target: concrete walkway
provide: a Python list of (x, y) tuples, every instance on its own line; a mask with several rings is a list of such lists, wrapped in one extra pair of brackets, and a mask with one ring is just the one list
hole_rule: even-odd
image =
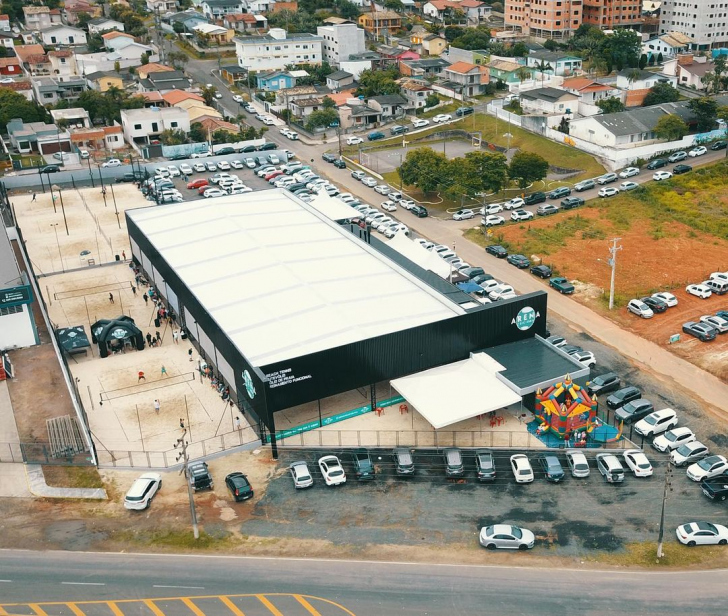
[(7, 379), (0, 382), (0, 444), (16, 444), (20, 443), (19, 435), (9, 392)]
[(48, 498), (89, 499), (104, 500), (108, 498), (105, 489), (75, 488), (52, 487), (47, 485), (41, 466), (28, 464), (26, 468), (27, 482), (29, 489), (33, 496)]
[(24, 463), (2, 463), (0, 466), (0, 498), (32, 498), (33, 496), (29, 489)]

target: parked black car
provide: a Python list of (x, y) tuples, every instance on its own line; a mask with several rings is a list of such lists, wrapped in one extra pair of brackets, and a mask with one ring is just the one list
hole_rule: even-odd
[(646, 304), (656, 313), (662, 313), (667, 311), (668, 307), (667, 303), (655, 297), (650, 296), (641, 298), (641, 301)]
[(541, 454), (539, 457), (539, 462), (541, 467), (545, 474), (545, 478), (550, 482), (557, 483), (564, 479), (565, 475), (563, 468), (558, 458), (555, 454)]
[(505, 258), (509, 255), (506, 249), (499, 245), (490, 245), (485, 248), (487, 253), (495, 256), (498, 258)]
[(515, 266), (520, 269), (525, 269), (530, 266), (530, 262), (528, 258), (523, 255), (516, 254), (514, 255), (509, 255), (506, 259), (508, 263)]
[(633, 423), (645, 417), (654, 411), (654, 406), (648, 399), (639, 398), (628, 402), (616, 411), (615, 417), (619, 420), (623, 421), (627, 424)]
[(524, 200), (525, 205), (532, 205), (540, 203), (545, 202), (547, 198), (545, 192), (535, 192), (525, 197)]
[(491, 280), (494, 278), (492, 275), (486, 273), (475, 276), (471, 280), (472, 282), (476, 284), (480, 285), (484, 282)]
[(328, 163), (332, 163), (337, 160), (337, 156), (331, 153), (327, 152), (323, 154), (322, 155), (322, 159)]
[(214, 485), (213, 479), (209, 471), (207, 463), (203, 461), (195, 461), (188, 464), (188, 479), (194, 491), (198, 491), (204, 489), (212, 489)]
[(483, 482), (491, 482), (495, 480), (496, 476), (496, 472), (494, 458), (492, 452), (482, 449), (484, 450), (476, 450), (475, 455), (475, 459), (478, 481)]
[(551, 278), (552, 273), (551, 269), (547, 266), (543, 265), (537, 265), (530, 268), (530, 273), (534, 275), (543, 279)]
[(584, 199), (575, 196), (573, 197), (569, 197), (561, 201), (561, 208), (566, 210), (575, 208), (580, 206), (584, 204)]
[(461, 273), (467, 276), (472, 279), (476, 277), (485, 273), (482, 267), (470, 267), (462, 270), (461, 269)]
[(346, 162), (342, 159), (335, 159), (337, 160), (333, 161), (333, 165), (337, 168), (342, 169), (346, 169)]
[(674, 166), (672, 171), (675, 175), (687, 173), (691, 171), (692, 171), (692, 167), (690, 165), (684, 164), (679, 164)]
[(393, 454), (396, 473), (399, 475), (410, 476), (415, 474), (415, 467), (411, 451), (409, 449), (402, 447), (394, 448)]
[(252, 145), (248, 145), (239, 150), (239, 153), (246, 153), (255, 152), (256, 150), (256, 146)]
[(722, 141), (717, 141), (713, 143), (710, 147), (711, 150), (719, 150), (726, 149), (728, 146), (728, 142), (724, 141), (720, 140)]
[(226, 476), (225, 482), (233, 497), (236, 502), (247, 500), (254, 497), (254, 492), (250, 483), (246, 476), (240, 472), (234, 472)]
[(222, 148), (216, 152), (215, 151), (215, 155), (227, 155), (236, 153), (234, 148), (229, 146)]
[(375, 470), (369, 454), (367, 450), (362, 448), (363, 449), (356, 449), (352, 454), (352, 459), (354, 466), (356, 478), (359, 480), (373, 480), (375, 477)]
[(39, 169), (39, 173), (55, 173), (60, 171), (60, 169), (58, 165), (47, 165)]
[(667, 166), (668, 162), (667, 159), (658, 158), (651, 161), (647, 164), (646, 168), (652, 170)]
[(701, 480), (701, 486), (702, 490), (705, 495), (712, 500), (716, 500), (725, 501), (728, 497), (728, 470), (718, 476)]
[(126, 173), (120, 177), (115, 178), (115, 183), (119, 183), (134, 182), (144, 180), (145, 178), (144, 172), (136, 171), (133, 173)]
[(610, 372), (595, 377), (586, 385), (587, 392), (591, 395), (600, 394), (616, 390), (621, 385), (621, 379), (617, 374)]
[(416, 206), (412, 206), (410, 210), (415, 216), (419, 218), (423, 218), (428, 216), (428, 211), (425, 207), (418, 205), (414, 205)]
[(641, 393), (639, 389), (633, 386), (629, 386), (618, 390), (608, 397), (606, 401), (608, 408), (615, 410), (621, 407), (625, 404), (633, 400), (640, 399)]
[(467, 115), (473, 114), (474, 112), (474, 108), (472, 107), (460, 107), (455, 111), (456, 116), (461, 117)]
[(258, 147), (257, 150), (260, 151), (275, 150), (279, 148), (279, 147), (276, 143), (272, 142), (268, 142)]
[(548, 193), (548, 199), (556, 199), (569, 196), (571, 193), (571, 189), (568, 187), (560, 187), (555, 189)]

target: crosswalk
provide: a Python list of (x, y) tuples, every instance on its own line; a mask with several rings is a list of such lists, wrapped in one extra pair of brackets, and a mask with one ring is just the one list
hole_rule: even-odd
[(261, 594), (214, 595), (181, 597), (85, 601), (71, 602), (66, 601), (29, 603), (0, 603), (0, 616), (355, 616), (350, 610), (331, 600), (311, 595), (267, 593)]

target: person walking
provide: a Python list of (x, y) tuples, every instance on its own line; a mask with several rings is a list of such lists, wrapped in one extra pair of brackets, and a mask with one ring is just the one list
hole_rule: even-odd
[(114, 298), (113, 293), (109, 293), (109, 300), (111, 304), (114, 304)]
[(173, 330), (173, 341), (175, 344), (179, 344), (179, 333), (177, 329)]
[(122, 250), (122, 258), (125, 262), (126, 261), (126, 257), (125, 252), (126, 251)]
[(155, 336), (158, 346), (159, 345), (160, 347), (162, 342), (161, 339), (160, 333), (157, 329)]
[(147, 333), (146, 335), (147, 345), (150, 346), (152, 345), (152, 337), (150, 333)]
[(32, 201), (30, 202), (36, 202), (37, 198), (37, 197), (36, 193), (33, 193), (32, 197)]
[(236, 429), (237, 431), (241, 431), (242, 430), (241, 421), (239, 416), (236, 416), (235, 421)]
[(192, 362), (193, 360), (193, 356), (192, 358), (193, 353), (193, 349), (191, 347), (188, 351), (189, 361)]
[(167, 376), (167, 371), (164, 365), (162, 365), (161, 368), (161, 375), (162, 377)]
[(143, 371), (139, 371), (138, 374), (138, 383), (142, 382), (142, 381), (146, 382), (146, 380), (145, 375)]
[(146, 306), (148, 304), (148, 300), (149, 300), (147, 293), (143, 294), (143, 298)]
[(154, 402), (154, 409), (156, 414), (159, 414), (161, 405), (158, 399), (155, 399)]
[(136, 296), (137, 290), (137, 288), (133, 285), (131, 285), (131, 289), (134, 296)]

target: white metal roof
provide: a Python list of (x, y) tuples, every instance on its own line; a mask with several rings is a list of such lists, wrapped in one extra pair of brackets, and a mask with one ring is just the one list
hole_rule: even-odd
[(391, 381), (392, 387), (402, 395), (436, 430), (489, 412), (501, 409), (521, 401), (521, 397), (497, 377), (497, 373), (506, 369), (484, 353), (475, 353), (468, 359), (438, 367)]
[(337, 198), (331, 197), (323, 191), (310, 201), (310, 205), (319, 212), (328, 218), (335, 221), (340, 221), (355, 218), (360, 216), (359, 212), (344, 202)]
[(447, 280), (452, 272), (452, 266), (446, 261), (433, 252), (429, 251), (420, 244), (400, 233), (395, 235), (390, 241), (389, 245), (411, 261), (426, 270), (430, 270), (442, 278)]
[(463, 310), (332, 221), (285, 190), (278, 189), (130, 211), (126, 212), (251, 364), (261, 366), (463, 314)]

